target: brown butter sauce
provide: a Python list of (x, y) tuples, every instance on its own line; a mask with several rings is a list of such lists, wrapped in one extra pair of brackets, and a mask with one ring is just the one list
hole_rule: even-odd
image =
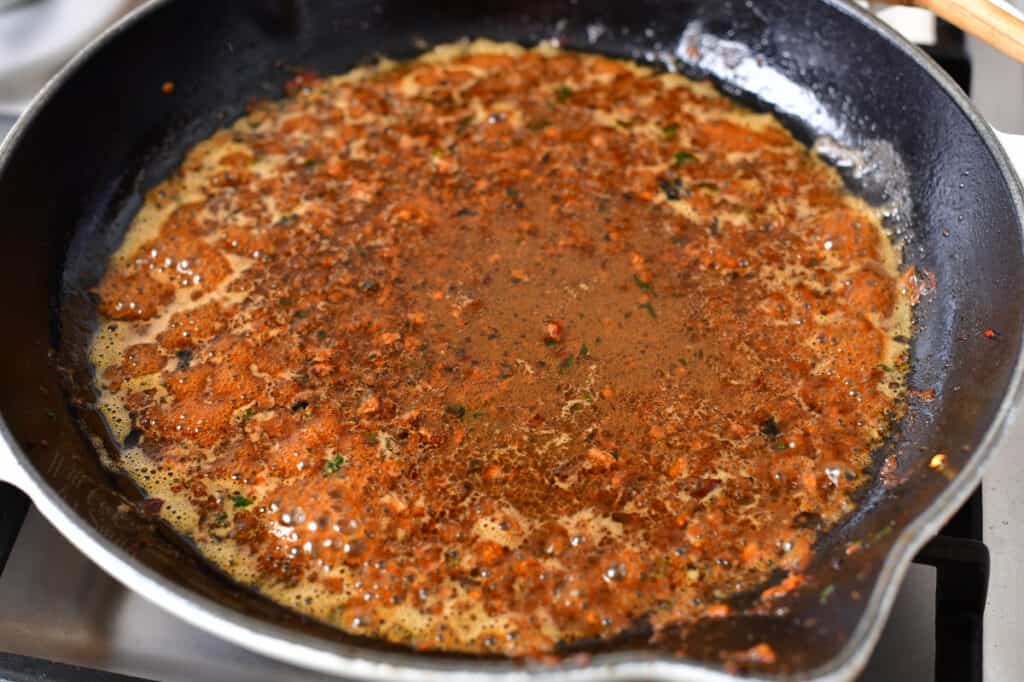
[(866, 482), (871, 449), (901, 404), (904, 364), (891, 337), (909, 334), (909, 305), (896, 277), (899, 258), (873, 210), (847, 193), (836, 173), (769, 116), (748, 111), (704, 84), (598, 56), (477, 41), (438, 48), (415, 62), (382, 65), (327, 79), (299, 78), (289, 99), (265, 103), (191, 151), (178, 172), (151, 192), (99, 287), (101, 324), (92, 348), (103, 409), (117, 437), (135, 442), (111, 462), (165, 502), (161, 514), (227, 573), (286, 605), (352, 632), (431, 649), (530, 655), (585, 637), (610, 637), (641, 617), (657, 626), (718, 614), (729, 595), (758, 587), (776, 570), (800, 571), (817, 536), (854, 507), (849, 495)]

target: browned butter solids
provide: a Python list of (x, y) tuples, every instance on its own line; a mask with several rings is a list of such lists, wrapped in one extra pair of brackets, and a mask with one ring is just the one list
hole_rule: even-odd
[(286, 100), (258, 103), (233, 125), (193, 148), (175, 174), (151, 191), (97, 289), (101, 322), (92, 347), (101, 407), (123, 449), (109, 460), (164, 503), (161, 514), (226, 573), (285, 605), (351, 632), (435, 650), (536, 655), (581, 638), (613, 636), (641, 619), (658, 627), (722, 613), (725, 599), (805, 566), (816, 538), (854, 507), (850, 494), (867, 481), (871, 453), (900, 404), (901, 360), (894, 336), (908, 333), (908, 304), (896, 278), (899, 259), (873, 211), (847, 192), (837, 174), (769, 115), (753, 113), (703, 84), (595, 55), (476, 42), (445, 46), (409, 63), (385, 63), (333, 78), (297, 77)]

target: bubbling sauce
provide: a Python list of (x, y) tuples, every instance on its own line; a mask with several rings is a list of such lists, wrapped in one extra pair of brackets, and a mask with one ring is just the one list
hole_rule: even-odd
[(611, 637), (644, 618), (657, 628), (722, 613), (730, 595), (764, 586), (770, 575), (804, 569), (816, 538), (855, 507), (850, 495), (870, 478), (870, 453), (901, 406), (904, 360), (893, 337), (909, 334), (909, 305), (896, 277), (899, 258), (873, 210), (847, 192), (837, 174), (769, 115), (750, 111), (702, 83), (595, 55), (476, 41), (440, 47), (409, 63), (387, 62), (328, 79), (299, 75), (284, 100), (255, 103), (239, 121), (193, 148), (175, 174), (151, 191), (97, 289), (101, 322), (91, 348), (101, 409), (122, 448), (107, 464), (130, 475), (160, 506), (160, 514), (227, 574), (283, 604), (347, 631), (426, 649), (536, 656), (582, 638)]

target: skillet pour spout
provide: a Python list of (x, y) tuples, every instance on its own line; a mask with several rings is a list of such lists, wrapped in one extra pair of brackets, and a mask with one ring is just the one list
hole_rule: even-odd
[[(252, 650), (306, 668), (357, 679), (619, 679), (720, 680), (743, 674), (765, 679), (852, 680), (869, 657), (911, 557), (973, 491), (1008, 419), (1020, 386), (1024, 277), (1021, 188), (992, 132), (953, 83), (927, 57), (865, 13), (838, 0), (569, 2), (501, 0), (430, 5), (403, 0), (271, 0), (207, 3), (196, 0), (153, 0), (122, 21), (73, 60), (44, 90), (0, 149), (0, 200), (5, 219), (0, 242), (12, 259), (0, 273), (0, 292), (17, 330), (4, 336), (0, 359), (1, 477), (17, 485), (70, 541), (124, 584), (198, 627)], [(909, 385), (935, 397), (910, 400), (908, 414), (874, 456), (880, 475), (863, 493), (856, 512), (820, 541), (803, 586), (759, 611), (698, 623), (674, 633), (669, 646), (652, 646), (644, 632), (587, 647), (555, 664), (537, 664), (490, 657), (426, 654), (339, 632), (278, 606), (218, 574), (139, 505), (138, 491), (100, 465), (98, 451), (114, 450), (91, 411), (90, 371), (85, 349), (96, 324), (90, 294), (146, 192), (177, 166), (186, 150), (241, 114), (248, 100), (279, 96), (296, 67), (337, 74), (378, 55), (408, 59), (429, 46), (478, 36), (527, 44), (556, 39), (562, 46), (630, 58), (712, 79), (727, 93), (776, 114), (807, 144), (826, 136), (842, 149), (887, 149), (900, 171), (883, 179), (848, 168), (850, 187), (876, 202), (900, 199), (891, 226), (903, 243), (905, 262), (934, 275), (936, 284), (916, 308)], [(761, 643), (771, 645), (774, 657), (742, 656)], [(941, 472), (928, 465), (938, 452), (947, 455)], [(160, 87), (173, 80), (173, 94)]]

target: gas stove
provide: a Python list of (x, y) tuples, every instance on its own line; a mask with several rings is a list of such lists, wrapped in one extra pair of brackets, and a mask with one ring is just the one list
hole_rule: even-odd
[[(273, 661), (219, 640), (188, 625), (119, 585), (68, 544), (16, 490), (0, 483), (0, 680), (110, 681), (137, 680), (167, 682), (236, 679), (301, 682), (325, 678)], [(1024, 423), (1011, 428), (984, 484), (935, 539), (921, 551), (906, 577), (885, 630), (860, 680), (867, 682), (935, 680), (941, 682), (1024, 679), (1024, 650), (1017, 640), (1024, 614), (1024, 594), (1016, 574), (1024, 549), (1015, 528), (1024, 508), (1024, 475), (1013, 458), (1024, 438)], [(984, 115), (1001, 128), (1015, 133), (1024, 128), (1024, 66), (1013, 63), (927, 15), (904, 15), (887, 17), (924, 46), (975, 100)], [(5, 133), (5, 121), (0, 117), (0, 137)]]

